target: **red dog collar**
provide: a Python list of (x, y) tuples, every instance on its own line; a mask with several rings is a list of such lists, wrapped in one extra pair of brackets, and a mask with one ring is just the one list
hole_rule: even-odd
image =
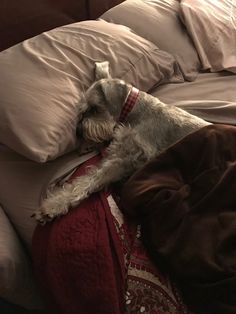
[(139, 90), (137, 88), (133, 87), (132, 87), (128, 94), (128, 95), (123, 106), (120, 114), (119, 119), (118, 121), (122, 123), (125, 122), (126, 119), (128, 115), (131, 111), (135, 104), (139, 94)]

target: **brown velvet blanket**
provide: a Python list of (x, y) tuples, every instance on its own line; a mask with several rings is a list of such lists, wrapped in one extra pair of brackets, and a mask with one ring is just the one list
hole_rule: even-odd
[(140, 221), (143, 240), (154, 260), (161, 258), (168, 271), (177, 279), (187, 301), (198, 313), (215, 314), (229, 314), (236, 313), (236, 127), (224, 125), (210, 125), (188, 136), (174, 145), (138, 172), (125, 184), (121, 197), (125, 213)]

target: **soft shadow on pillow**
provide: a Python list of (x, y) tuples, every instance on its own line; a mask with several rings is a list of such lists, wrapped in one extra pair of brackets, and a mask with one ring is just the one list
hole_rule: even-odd
[(209, 70), (212, 72), (227, 70), (236, 73), (236, 5), (235, 1), (223, 0), (181, 0), (181, 16), (194, 42), (202, 63), (203, 70)]
[(147, 91), (155, 85), (167, 82), (180, 82), (184, 79), (173, 56), (163, 51), (147, 40), (135, 34), (126, 27), (102, 21), (86, 21), (61, 27), (35, 37), (6, 50), (0, 54), (0, 115), (1, 119), (0, 128), (0, 142), (30, 159), (40, 162), (51, 160), (73, 150), (76, 146), (76, 138), (75, 133), (78, 103), (79, 98), (94, 80), (94, 61), (110, 61), (112, 77), (122, 78), (142, 90)]
[(179, 17), (180, 8), (180, 4), (178, 0), (128, 0), (105, 12), (100, 18), (110, 22), (126, 25), (131, 28), (134, 32), (156, 44), (159, 48), (168, 52), (174, 55), (180, 66), (183, 74), (186, 80), (193, 81), (196, 77), (200, 68), (200, 61), (192, 41), (187, 32)]
[(0, 297), (13, 303), (29, 309), (38, 309), (42, 307), (34, 282), (32, 271), (30, 264), (30, 260), (25, 251), (13, 227), (1, 207), (0, 208)]
[(69, 153), (55, 160), (44, 163), (40, 163), (32, 161), (4, 147), (0, 152), (0, 202), (9, 218), (29, 251), (31, 248), (31, 240), (36, 224), (35, 219), (31, 218), (31, 216), (40, 205), (42, 200), (46, 195), (47, 189), (54, 185), (57, 181), (62, 179), (66, 175), (94, 154), (92, 153), (86, 155), (80, 156), (75, 152)]

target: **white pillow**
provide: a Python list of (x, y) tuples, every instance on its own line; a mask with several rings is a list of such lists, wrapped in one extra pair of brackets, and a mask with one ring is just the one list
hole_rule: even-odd
[(38, 309), (42, 307), (39, 296), (36, 289), (32, 273), (30, 260), (15, 231), (9, 220), (1, 207), (0, 208), (0, 296), (8, 301), (29, 309)]
[[(180, 11), (180, 2), (177, 0), (127, 0), (104, 13), (100, 18), (110, 22), (124, 25), (131, 28), (135, 33), (152, 42), (158, 47), (174, 56), (177, 61), (186, 80), (193, 81), (196, 77), (201, 66), (199, 58), (192, 41), (179, 17)], [(191, 2), (195, 2), (195, 0), (190, 0)]]
[(110, 61), (112, 76), (121, 78), (142, 90), (147, 91), (155, 85), (167, 82), (180, 82), (184, 79), (173, 56), (161, 50), (151, 42), (135, 34), (126, 27), (109, 23), (104, 21), (84, 21), (55, 29), (25, 41), (0, 53), (0, 142), (30, 159), (41, 162), (53, 159), (75, 149), (76, 145), (76, 125), (78, 105), (78, 101), (81, 95), (94, 81), (94, 73), (95, 61)]
[(181, 0), (181, 17), (185, 24), (188, 31), (194, 42), (200, 58), (203, 70), (209, 70), (212, 72), (227, 70), (236, 73), (236, 2), (227, 0)]

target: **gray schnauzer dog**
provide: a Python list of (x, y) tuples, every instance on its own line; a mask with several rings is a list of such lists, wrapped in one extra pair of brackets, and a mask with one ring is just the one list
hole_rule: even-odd
[(164, 104), (157, 98), (136, 89), (130, 85), (119, 79), (111, 78), (109, 74), (109, 62), (96, 63), (96, 80), (86, 92), (84, 99), (79, 105), (78, 126), (77, 128), (78, 138), (85, 143), (94, 144), (110, 143), (106, 150), (106, 155), (98, 166), (90, 169), (86, 175), (76, 178), (70, 183), (66, 183), (63, 187), (59, 187), (49, 193), (47, 198), (43, 201), (42, 206), (35, 212), (34, 216), (39, 223), (43, 224), (59, 216), (66, 214), (70, 208), (77, 206), (81, 201), (87, 198), (90, 194), (100, 190), (114, 182), (118, 182), (127, 178), (147, 162), (165, 150), (170, 146), (187, 135), (209, 124), (209, 123), (174, 106)]

